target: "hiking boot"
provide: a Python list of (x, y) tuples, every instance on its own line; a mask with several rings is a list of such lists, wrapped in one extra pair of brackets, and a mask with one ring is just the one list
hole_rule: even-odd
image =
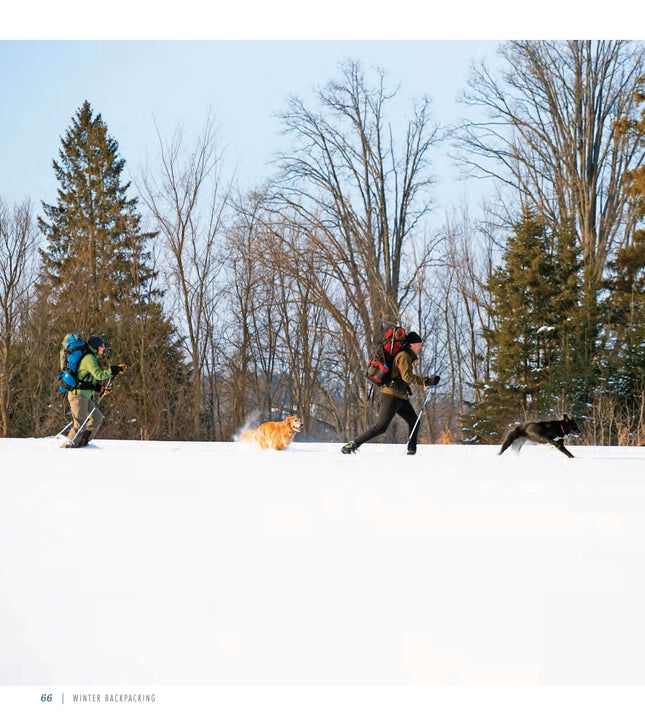
[(415, 455), (416, 453), (416, 449), (407, 449), (407, 455)]
[(71, 439), (63, 444), (61, 448), (75, 448), (86, 447), (88, 444), (92, 435), (92, 431), (84, 430), (77, 438), (75, 442)]
[(354, 453), (356, 452), (358, 448), (354, 442), (350, 441), (341, 448), (341, 452), (344, 454), (349, 454)]
[(76, 445), (78, 447), (83, 447), (87, 446), (91, 438), (93, 432), (89, 430), (85, 430), (81, 435)]

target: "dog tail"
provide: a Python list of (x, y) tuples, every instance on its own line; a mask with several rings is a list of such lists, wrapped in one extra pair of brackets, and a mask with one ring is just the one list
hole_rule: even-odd
[(244, 421), (232, 438), (233, 442), (248, 441), (253, 441), (253, 432), (248, 436), (244, 436), (248, 431), (252, 430), (254, 431), (260, 418), (261, 410), (258, 408), (250, 412), (246, 417)]
[[(522, 433), (520, 431), (519, 426), (515, 426), (508, 430), (505, 435), (502, 444), (501, 448), (497, 455), (503, 454), (510, 446), (516, 443), (516, 441), (522, 437)], [(520, 442), (520, 445), (524, 442)]]

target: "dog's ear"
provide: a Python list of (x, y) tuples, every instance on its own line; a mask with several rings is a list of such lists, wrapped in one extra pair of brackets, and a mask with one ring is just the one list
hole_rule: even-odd
[(569, 422), (569, 418), (567, 414), (564, 414), (563, 417), (563, 421), (567, 422), (568, 420)]

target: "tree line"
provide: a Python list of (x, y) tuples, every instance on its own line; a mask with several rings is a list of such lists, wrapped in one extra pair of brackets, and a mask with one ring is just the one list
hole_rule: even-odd
[[(405, 105), (384, 71), (366, 72), (358, 61), (342, 61), (338, 78), (317, 89), (312, 98), (291, 97), (280, 115), (285, 141), (268, 178), (251, 190), (240, 190), (224, 175), (214, 118), (208, 117), (197, 139), (187, 140), (180, 130), (167, 139), (157, 130), (158, 163), (133, 182), (124, 180), (125, 160), (100, 113), (86, 100), (74, 114), (53, 164), (58, 196), (35, 209), (30, 201), (11, 207), (0, 197), (0, 431), (3, 436), (47, 436), (65, 424), (65, 398), (57, 392), (58, 354), (63, 335), (71, 330), (100, 334), (129, 369), (103, 403), (105, 435), (113, 438), (229, 440), (246, 424), (296, 413), (304, 420), (304, 438), (342, 441), (372, 420), (376, 403), (364, 374), (368, 350), (394, 322), (420, 331), (426, 338), (419, 369), (424, 373), (439, 372), (443, 380), (425, 410), (421, 442), (497, 442), (507, 424), (530, 417), (546, 418), (569, 411), (581, 419), (588, 442), (639, 444), (645, 440), (645, 236), (640, 228), (645, 212), (645, 126), (642, 45), (625, 41), (513, 41), (500, 46), (498, 69), (475, 64), (462, 99), (467, 117), (451, 127), (435, 120), (428, 97)], [(484, 205), (475, 211), (465, 205), (445, 211), (444, 223), (433, 222), (433, 156), (441, 144), (452, 144), (454, 159), (472, 177), (495, 179)], [(393, 426), (389, 440), (405, 435)]]

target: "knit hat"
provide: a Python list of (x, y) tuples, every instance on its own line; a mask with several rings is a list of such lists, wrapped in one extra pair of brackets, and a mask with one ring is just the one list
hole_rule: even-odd
[(102, 346), (105, 347), (105, 343), (101, 337), (97, 335), (91, 335), (88, 339), (88, 345), (98, 351), (98, 348)]
[(410, 331), (407, 336), (407, 343), (409, 344), (422, 343), (422, 339), (417, 332), (413, 331)]

